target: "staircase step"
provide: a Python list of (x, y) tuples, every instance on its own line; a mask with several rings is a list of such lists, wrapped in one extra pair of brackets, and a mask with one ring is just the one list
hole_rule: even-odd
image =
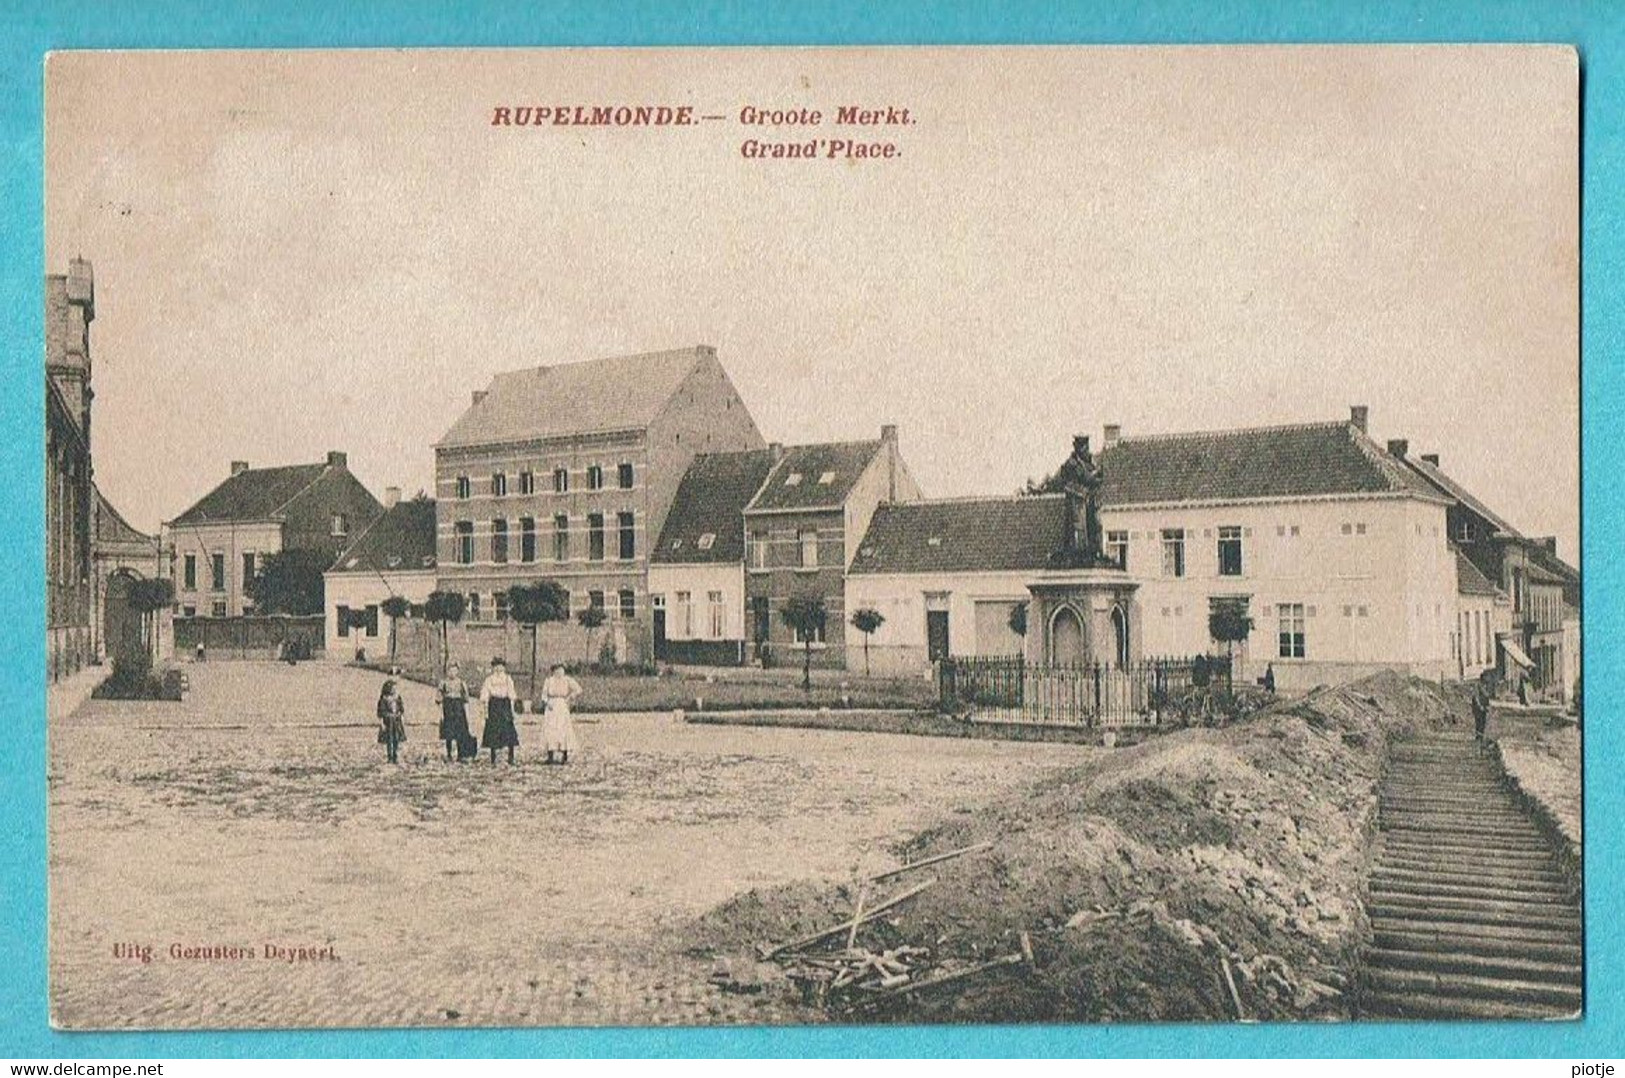
[(1436, 867), (1418, 868), (1382, 862), (1371, 872), (1370, 881), (1374, 886), (1378, 881), (1398, 885), (1402, 884), (1476, 887), (1561, 896), (1566, 901), (1569, 896), (1569, 886), (1555, 872), (1546, 871), (1511, 870), (1498, 872), (1488, 868), (1452, 868)]
[(1493, 901), (1511, 901), (1534, 904), (1566, 905), (1566, 894), (1559, 888), (1535, 890), (1479, 884), (1461, 884), (1430, 880), (1403, 879), (1392, 877), (1373, 877), (1369, 885), (1370, 894), (1375, 898), (1379, 896), (1396, 896), (1480, 898)]
[(1432, 973), (1442, 975), (1461, 975), (1579, 986), (1584, 978), (1580, 962), (1549, 962), (1510, 957), (1372, 948), (1365, 953), (1364, 958), (1368, 968)]
[(1430, 972), (1369, 969), (1365, 981), (1373, 991), (1427, 994), (1444, 997), (1543, 1005), (1579, 1009), (1583, 991), (1579, 984), (1562, 984), (1506, 978), (1435, 974)]
[(1454, 834), (1436, 835), (1410, 828), (1395, 828), (1387, 831), (1384, 836), (1385, 848), (1402, 848), (1414, 851), (1438, 851), (1443, 857), (1453, 853), (1474, 856), (1484, 854), (1504, 852), (1511, 854), (1536, 854), (1551, 857), (1550, 847), (1544, 840), (1537, 837), (1480, 835), (1471, 836)]
[(1370, 898), (1365, 905), (1372, 919), (1397, 919), (1466, 925), (1489, 929), (1513, 928), (1558, 930), (1578, 934), (1580, 925), (1578, 913), (1570, 909), (1538, 907), (1490, 908), (1494, 904), (1480, 903), (1465, 907), (1445, 904), (1454, 900), (1383, 896)]
[(1527, 1019), (1570, 1019), (1578, 1016), (1578, 1008), (1565, 1005), (1548, 1005), (1494, 1000), (1442, 997), (1419, 993), (1382, 991), (1367, 993), (1362, 1000), (1361, 1015), (1367, 1017), (1385, 1017), (1409, 1019), (1468, 1019), (1491, 1020)]
[(1459, 934), (1431, 930), (1411, 930), (1372, 927), (1373, 947), (1387, 950), (1519, 959), (1537, 962), (1580, 964), (1584, 949), (1567, 933), (1553, 933), (1554, 939), (1546, 940), (1522, 939), (1503, 934), (1487, 935)]

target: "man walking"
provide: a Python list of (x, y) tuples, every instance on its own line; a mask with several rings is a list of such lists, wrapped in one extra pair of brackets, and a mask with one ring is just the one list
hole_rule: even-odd
[(1496, 675), (1494, 669), (1484, 671), (1478, 678), (1473, 691), (1471, 705), (1473, 713), (1475, 737), (1480, 741), (1484, 740), (1487, 728), (1487, 723), (1491, 702), (1494, 698)]

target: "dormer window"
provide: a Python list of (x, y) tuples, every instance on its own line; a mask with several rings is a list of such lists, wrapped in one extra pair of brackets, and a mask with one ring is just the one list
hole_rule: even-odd
[(835, 476), (834, 471), (825, 471), (820, 476), (818, 481), (819, 485), (829, 485), (833, 483)]
[(932, 536), (927, 539), (928, 546), (935, 548), (942, 546), (942, 540), (940, 536)]
[(784, 484), (787, 487), (792, 487), (800, 485), (802, 478), (801, 472), (792, 472), (787, 477)]
[(344, 514), (334, 514), (331, 523), (331, 534), (335, 537), (345, 537), (348, 533), (348, 517)]
[(709, 550), (713, 547), (716, 537), (715, 533), (704, 533), (699, 538), (697, 542), (698, 549), (703, 550)]
[(386, 560), (388, 568), (393, 569), (399, 568), (402, 560), (399, 556), (391, 555)]

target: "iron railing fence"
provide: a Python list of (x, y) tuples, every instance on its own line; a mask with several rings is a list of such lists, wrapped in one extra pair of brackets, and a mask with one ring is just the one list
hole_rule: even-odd
[(1096, 727), (1156, 726), (1177, 700), (1203, 684), (1230, 687), (1231, 663), (1225, 655), (1149, 659), (1124, 665), (1092, 664), (1031, 664), (1021, 657), (949, 657), (937, 663), (938, 692), (944, 709), (968, 709), (974, 721)]

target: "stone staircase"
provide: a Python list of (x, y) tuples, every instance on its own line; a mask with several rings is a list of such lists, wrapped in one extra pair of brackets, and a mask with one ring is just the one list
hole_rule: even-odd
[(1381, 843), (1368, 884), (1366, 907), (1373, 933), (1364, 957), (1362, 1013), (1370, 1017), (1431, 1018), (1495, 1018), (1570, 1017), (1580, 1011), (1583, 984), (1580, 909), (1546, 839), (1505, 787), (1497, 767), (1470, 734), (1428, 734), (1395, 742), (1380, 792)]

